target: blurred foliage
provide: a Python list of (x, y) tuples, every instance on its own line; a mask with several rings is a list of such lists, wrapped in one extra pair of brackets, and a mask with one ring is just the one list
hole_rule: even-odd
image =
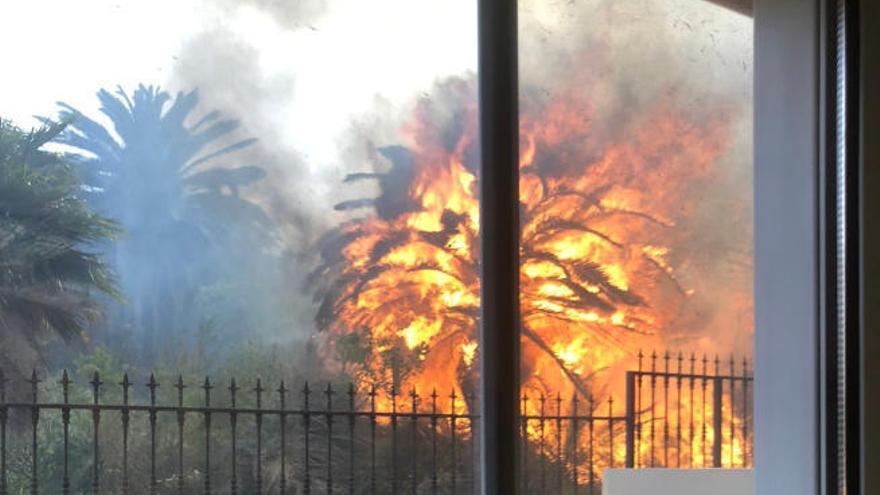
[[(281, 250), (272, 223), (261, 207), (244, 196), (244, 191), (264, 178), (264, 169), (253, 165), (225, 166), (225, 159), (245, 160), (257, 139), (235, 139), (239, 121), (223, 118), (215, 110), (197, 118), (198, 91), (179, 93), (174, 97), (159, 88), (141, 85), (130, 94), (119, 88), (115, 93), (102, 89), (97, 94), (103, 121), (99, 121), (62, 102), (59, 116), (71, 123), (55, 140), (74, 149), (69, 156), (85, 184), (82, 195), (101, 213), (118, 220), (128, 233), (124, 241), (105, 245), (107, 258), (118, 271), (121, 285), (131, 304), (116, 308), (107, 324), (109, 338), (123, 351), (147, 364), (166, 351), (174, 352), (210, 344), (212, 353), (219, 356), (238, 343), (261, 333), (277, 332), (286, 322), (279, 307)], [(204, 339), (204, 329), (210, 329), (213, 338)]]
[(26, 132), (0, 119), (0, 367), (12, 378), (28, 376), (32, 367), (39, 364), (43, 348), (52, 336), (60, 336), (68, 341), (85, 339), (84, 328), (101, 317), (101, 308), (94, 298), (98, 294), (120, 299), (114, 273), (95, 251), (95, 244), (115, 240), (121, 231), (115, 222), (92, 212), (78, 194), (80, 185), (72, 168), (59, 154), (43, 150), (44, 146), (62, 133), (67, 123), (48, 123), (39, 130)]

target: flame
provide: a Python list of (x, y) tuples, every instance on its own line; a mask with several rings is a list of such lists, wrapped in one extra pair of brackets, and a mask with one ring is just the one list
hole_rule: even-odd
[[(622, 382), (605, 371), (633, 365), (635, 349), (663, 344), (679, 311), (694, 293), (677, 279), (676, 226), (697, 208), (686, 192), (712, 172), (714, 163), (728, 150), (730, 130), (722, 107), (715, 118), (692, 118), (668, 102), (657, 102), (618, 126), (602, 125), (587, 92), (565, 91), (548, 100), (524, 101), (521, 119), (521, 300), (524, 392), (537, 395), (593, 398), (600, 391), (622, 396)], [(457, 81), (444, 88), (458, 98), (452, 110), (439, 112), (432, 100), (421, 101), (404, 132), (411, 144), (405, 149), (382, 150), (392, 167), (380, 180), (383, 194), (373, 202), (379, 214), (346, 222), (325, 239), (324, 266), (318, 271), (332, 281), (322, 292), (318, 324), (336, 342), (355, 336), (361, 354), (331, 346), (325, 356), (354, 376), (356, 383), (377, 383), (400, 390), (438, 391), (438, 407), (449, 408), (449, 394), (464, 397), (474, 393), (479, 305), (479, 220), (476, 110), (471, 83)], [(450, 119), (437, 118), (437, 113), (455, 115)], [(406, 178), (402, 187), (394, 179)]]

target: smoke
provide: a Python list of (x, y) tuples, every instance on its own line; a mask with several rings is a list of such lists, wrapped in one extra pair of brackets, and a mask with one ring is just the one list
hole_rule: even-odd
[[(314, 311), (305, 277), (316, 265), (316, 242), (324, 232), (353, 215), (370, 215), (370, 211), (336, 212), (332, 206), (345, 199), (379, 195), (367, 181), (343, 187), (342, 180), (351, 171), (388, 171), (392, 164), (376, 149), (391, 145), (414, 146), (404, 125), (418, 102), (429, 102), (438, 115), (452, 120), (460, 99), (442, 99), (457, 79), (474, 89), (475, 8), (428, 2), (417, 16), (403, 2), (378, 2), (368, 7), (340, 1), (221, 0), (214, 3), (218, 20), (188, 40), (179, 53), (169, 85), (175, 89), (199, 88), (204, 109), (218, 109), (243, 121), (243, 134), (261, 139), (247, 154), (246, 162), (265, 168), (268, 177), (242, 193), (265, 208), (276, 223), (287, 265), (283, 273), (290, 306), (296, 315), (293, 333), (308, 335), (314, 330)], [(629, 0), (575, 2), (528, 0), (520, 2), (520, 59), (523, 106), (554, 100), (564, 91), (594, 106), (589, 113), (599, 119), (582, 146), (601, 150), (603, 140), (633, 126), (645, 108), (662, 101), (695, 122), (730, 118), (730, 150), (706, 179), (685, 186), (681, 192), (698, 205), (676, 228), (672, 262), (683, 285), (694, 290), (668, 343), (686, 348), (731, 349), (747, 354), (751, 341), (751, 20), (712, 5), (691, 0), (660, 2)], [(343, 80), (326, 79), (323, 88), (307, 81), (305, 70), (341, 64), (354, 65), (349, 71), (329, 72), (356, 76)], [(371, 8), (377, 13), (362, 21), (368, 26), (328, 45), (328, 38), (345, 36), (346, 11)], [(409, 38), (376, 43), (399, 17), (412, 17)], [(412, 51), (375, 51), (365, 61), (357, 45), (370, 43), (380, 47), (416, 45)], [(310, 99), (333, 101), (346, 112), (328, 106), (326, 112), (307, 104)], [(579, 165), (560, 161), (562, 169)], [(337, 93), (332, 100), (319, 91)], [(432, 13), (443, 20), (431, 23)]]
[(315, 309), (312, 302), (312, 289), (305, 277), (317, 266), (317, 240), (330, 228), (354, 214), (335, 211), (332, 206), (342, 199), (375, 192), (375, 187), (365, 182), (352, 187), (342, 185), (344, 176), (382, 160), (376, 146), (398, 142), (397, 127), (412, 106), (409, 100), (431, 82), (436, 73), (455, 73), (472, 64), (476, 44), (460, 40), (474, 52), (465, 56), (449, 55), (456, 45), (442, 42), (436, 36), (401, 44), (400, 38), (411, 37), (436, 18), (460, 19), (467, 6), (436, 0), (418, 6), (404, 0), (385, 0), (378, 3), (310, 0), (291, 2), (280, 0), (223, 0), (204, 4), (206, 24), (186, 40), (176, 56), (172, 74), (167, 83), (172, 90), (199, 89), (201, 110), (218, 110), (242, 123), (240, 137), (257, 137), (260, 143), (235, 156), (235, 161), (264, 168), (267, 178), (243, 189), (241, 195), (263, 207), (276, 225), (284, 267), (277, 274), (283, 281), (287, 312), (293, 315), (289, 334), (305, 338), (313, 333)]
[[(276, 230), (279, 265), (272, 273), (248, 271), (243, 265), (240, 275), (246, 285), (274, 287), (276, 302), (253, 310), (271, 313), (261, 316), (265, 321), (283, 321), (282, 325), (267, 325), (279, 333), (260, 336), (272, 340), (304, 339), (311, 333), (313, 314), (311, 298), (304, 286), (304, 278), (315, 261), (310, 247), (331, 220), (326, 213), (331, 204), (315, 182), (330, 182), (312, 172), (305, 156), (291, 144), (284, 109), (290, 107), (297, 80), (292, 73), (267, 71), (261, 64), (261, 51), (224, 22), (218, 22), (191, 37), (179, 51), (169, 85), (178, 90), (199, 89), (202, 111), (219, 111), (227, 117), (238, 119), (241, 124), (240, 136), (258, 138), (257, 144), (230, 157), (236, 164), (261, 167), (266, 173), (266, 177), (243, 189), (240, 195), (265, 209)], [(242, 1), (224, 0), (217, 3), (224, 17), (240, 15), (244, 9), (254, 9), (264, 15), (282, 30), (308, 29), (309, 23), (319, 18), (326, 8), (323, 1), (298, 1), (262, 0)]]
[(287, 29), (295, 29), (306, 27), (312, 22), (322, 16), (327, 10), (328, 6), (326, 0), (297, 0), (293, 1), (285, 0), (218, 0), (218, 5), (225, 10), (225, 14), (233, 14), (243, 7), (252, 7), (268, 15), (277, 23)]
[(692, 208), (681, 213), (678, 224), (671, 231), (671, 262), (681, 283), (693, 291), (664, 342), (667, 347), (710, 352), (734, 352), (745, 355), (751, 354), (752, 329), (752, 20), (712, 4), (690, 0), (660, 2), (601, 0), (584, 2), (521, 2), (521, 77), (527, 100), (531, 97), (552, 99), (557, 91), (569, 91), (571, 78), (581, 78), (600, 122), (594, 123), (592, 140), (601, 143), (608, 136), (618, 135), (653, 105), (662, 103), (693, 122), (713, 122), (724, 118), (729, 128), (727, 152), (702, 179), (683, 184), (678, 193)]

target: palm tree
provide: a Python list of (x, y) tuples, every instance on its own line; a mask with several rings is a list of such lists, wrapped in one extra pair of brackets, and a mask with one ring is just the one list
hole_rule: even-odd
[(55, 122), (28, 134), (6, 121), (0, 120), (0, 366), (9, 374), (22, 375), (39, 361), (42, 347), (53, 336), (60, 336), (68, 341), (85, 338), (85, 327), (100, 315), (100, 305), (95, 297), (100, 294), (120, 298), (113, 272), (89, 246), (116, 238), (120, 231), (115, 222), (92, 212), (77, 194), (80, 190), (75, 172), (58, 154), (42, 150), (43, 145), (59, 135), (67, 124)]
[(113, 94), (103, 89), (97, 93), (103, 115), (113, 124), (111, 129), (88, 117), (69, 105), (61, 102), (60, 118), (71, 120), (71, 125), (58, 137), (57, 142), (73, 147), (81, 153), (71, 156), (85, 184), (84, 196), (99, 212), (117, 219), (127, 232), (125, 241), (107, 247), (120, 276), (121, 284), (132, 303), (131, 311), (123, 310), (114, 324), (127, 326), (142, 339), (140, 347), (144, 358), (151, 360), (160, 331), (167, 336), (210, 323), (191, 310), (199, 288), (217, 282), (218, 267), (230, 266), (230, 246), (244, 238), (251, 247), (269, 243), (269, 221), (261, 208), (239, 196), (239, 189), (260, 179), (265, 175), (262, 169), (254, 166), (231, 168), (216, 166), (217, 160), (254, 144), (256, 139), (230, 140), (239, 124), (236, 120), (222, 119), (218, 112), (211, 112), (198, 120), (192, 117), (200, 99), (196, 90), (173, 97), (156, 87), (140, 85), (130, 96), (120, 88)]

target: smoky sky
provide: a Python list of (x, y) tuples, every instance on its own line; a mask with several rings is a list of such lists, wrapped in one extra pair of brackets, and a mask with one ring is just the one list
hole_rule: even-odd
[(295, 29), (308, 26), (308, 24), (326, 13), (328, 6), (326, 0), (216, 0), (219, 5), (230, 11), (242, 6), (251, 6), (271, 16), (275, 21), (289, 29)]
[[(192, 37), (180, 50), (170, 84), (174, 88), (188, 89), (197, 88), (201, 99), (200, 108), (202, 112), (219, 111), (225, 116), (238, 119), (242, 124), (235, 139), (257, 138), (259, 142), (243, 151), (230, 155), (212, 165), (229, 167), (244, 166), (258, 166), (266, 171), (266, 178), (242, 190), (241, 195), (262, 207), (273, 221), (278, 239), (277, 247), (282, 261), (277, 281), (287, 294), (284, 310), (292, 316), (293, 327), (289, 335), (276, 337), (304, 337), (308, 335), (312, 319), (311, 301), (303, 284), (305, 275), (314, 262), (309, 248), (329, 220), (323, 212), (330, 208), (328, 200), (315, 192), (314, 176), (310, 171), (302, 153), (287, 144), (285, 129), (278, 110), (289, 103), (296, 81), (288, 75), (266, 75), (259, 65), (257, 50), (223, 26), (217, 26)], [(281, 21), (297, 27), (305, 19), (314, 19), (322, 10), (320, 2), (255, 1), (249, 3), (273, 13)]]
[[(648, 2), (641, 0), (601, 0), (578, 2), (527, 0), (520, 3), (520, 72), (523, 97), (540, 102), (559, 97), (562, 88), (583, 85), (602, 120), (587, 139), (598, 149), (604, 140), (619, 134), (651, 104), (666, 100), (691, 120), (715, 119), (719, 101), (736, 110), (730, 113), (732, 138), (729, 152), (719, 161), (716, 181), (685, 193), (701, 195), (703, 205), (688, 227), (701, 233), (680, 244), (679, 258), (689, 260), (683, 279), (705, 296), (694, 302), (695, 314), (682, 316), (682, 322), (702, 318), (710, 322), (735, 317), (722, 305), (735, 291), (751, 290), (751, 113), (744, 109), (751, 104), (751, 22), (717, 7), (693, 1)], [(287, 132), (285, 111), (298, 87), (296, 60), (291, 58), (292, 72), (269, 72), (259, 64), (259, 51), (222, 22), (191, 37), (180, 50), (169, 85), (177, 89), (199, 88), (203, 110), (219, 110), (242, 121), (241, 137), (257, 137), (261, 142), (236, 160), (265, 168), (269, 177), (242, 193), (263, 206), (276, 222), (282, 239), (280, 246), (290, 261), (291, 304), (297, 305), (303, 327), (309, 327), (314, 309), (303, 279), (317, 261), (313, 246), (324, 232), (347, 217), (333, 211), (333, 205), (345, 199), (361, 197), (370, 192), (370, 185), (343, 186), (342, 179), (350, 172), (388, 171), (390, 167), (377, 148), (408, 143), (401, 129), (418, 99), (434, 100), (439, 115), (453, 117), (456, 111), (440, 108), (452, 101), (443, 99), (448, 80), (463, 80), (475, 88), (473, 73), (437, 74), (435, 83), (414, 89), (408, 101), (393, 101), (377, 93), (370, 109), (339, 124), (337, 155), (340, 163), (316, 168), (307, 154), (293, 146)], [(256, 9), (289, 32), (316, 31), (320, 35), (321, 21), (345, 3), (330, 4), (321, 0), (216, 0), (216, 5), (232, 16), (245, 7)], [(407, 60), (400, 60), (399, 71), (407, 72)], [(358, 79), (336, 83), (355, 87)], [(376, 59), (389, 55), (375, 52)], [(453, 25), (448, 36), (456, 36)]]

